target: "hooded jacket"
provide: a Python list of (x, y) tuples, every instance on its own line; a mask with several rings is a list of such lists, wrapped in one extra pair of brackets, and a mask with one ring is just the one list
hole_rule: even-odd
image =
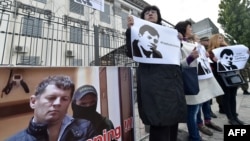
[[(81, 119), (85, 119), (91, 121), (92, 124), (98, 135), (103, 135), (104, 130), (108, 131), (115, 128), (114, 127), (112, 121), (106, 117), (104, 117), (99, 113), (96, 111), (97, 103), (97, 92), (94, 86), (90, 85), (83, 85), (76, 90), (72, 99), (71, 108), (72, 106), (73, 113), (73, 117), (76, 118)], [(87, 95), (92, 95), (96, 97), (96, 102), (94, 105), (85, 107), (76, 104), (76, 101), (81, 99), (85, 97)], [(111, 141), (116, 141), (114, 140), (113, 140)]]

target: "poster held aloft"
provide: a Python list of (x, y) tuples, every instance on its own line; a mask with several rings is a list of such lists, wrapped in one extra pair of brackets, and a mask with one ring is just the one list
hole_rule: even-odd
[(134, 25), (131, 28), (131, 47), (133, 59), (134, 61), (143, 63), (162, 64), (167, 64), (180, 65), (181, 52), (180, 51), (180, 41), (178, 37), (178, 33), (175, 29), (168, 27), (163, 26), (147, 21), (138, 18), (133, 16), (134, 21)]
[(230, 71), (239, 70), (244, 68), (247, 61), (248, 61), (249, 55), (249, 48), (244, 45), (231, 45), (233, 46), (228, 46), (220, 48), (213, 49), (212, 51), (217, 59), (218, 59), (217, 64), (217, 71), (220, 72), (225, 72)]

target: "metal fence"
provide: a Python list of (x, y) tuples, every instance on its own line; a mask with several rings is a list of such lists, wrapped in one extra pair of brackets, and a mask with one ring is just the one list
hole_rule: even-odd
[[(46, 10), (31, 6), (17, 1), (15, 2), (11, 0), (0, 0), (0, 67), (7, 67), (5, 66), (18, 67), (24, 66), (31, 67), (67, 67), (74, 66), (72, 67), (83, 66), (133, 66), (134, 68), (138, 65), (131, 59), (125, 56), (125, 36), (124, 32), (105, 27), (94, 25), (90, 25), (86, 21), (65, 15), (61, 17), (56, 17), (54, 13), (49, 10)], [(140, 120), (137, 112), (136, 111), (137, 116), (135, 117), (136, 122), (135, 124), (137, 140), (145, 140), (148, 136), (144, 129), (144, 125)], [(136, 82), (134, 88), (136, 91)], [(135, 75), (135, 68), (133, 72)]]
[(105, 27), (93, 25), (89, 25), (89, 22), (76, 18), (65, 15), (61, 17), (56, 17), (54, 13), (49, 10), (46, 10), (35, 7), (19, 2), (14, 2), (10, 0), (0, 0), (0, 65), (7, 65), (18, 66), (22, 65), (35, 66), (86, 66), (96, 65), (99, 66), (103, 65), (108, 66), (125, 66), (130, 65), (133, 61), (125, 56), (124, 48), (125, 40), (124, 32)]

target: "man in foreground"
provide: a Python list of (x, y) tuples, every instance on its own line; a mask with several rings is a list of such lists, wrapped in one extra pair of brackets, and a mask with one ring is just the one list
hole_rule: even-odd
[(85, 120), (76, 120), (71, 117), (66, 115), (67, 113), (68, 107), (71, 102), (71, 99), (74, 92), (74, 84), (68, 76), (53, 76), (47, 78), (40, 83), (36, 89), (35, 94), (30, 97), (30, 106), (34, 111), (34, 115), (31, 119), (27, 128), (6, 140), (9, 141), (85, 141), (92, 138), (96, 135), (92, 125), (89, 121)]

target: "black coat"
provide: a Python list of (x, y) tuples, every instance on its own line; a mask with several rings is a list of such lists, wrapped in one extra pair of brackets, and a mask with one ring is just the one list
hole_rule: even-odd
[[(139, 63), (139, 66), (137, 70), (137, 87), (138, 105), (139, 115), (142, 120), (144, 124), (148, 125), (159, 126), (166, 126), (173, 125), (177, 123), (181, 123), (186, 122), (187, 116), (187, 109), (183, 87), (183, 82), (182, 82), (180, 66), (176, 65), (160, 64), (151, 64)], [(130, 30), (126, 30), (126, 38), (127, 50), (126, 52), (128, 57), (132, 57), (131, 46), (131, 36)]]
[[(134, 40), (133, 43), (133, 56), (139, 57), (143, 57), (143, 56), (139, 48), (140, 48), (138, 45), (139, 40)], [(152, 50), (152, 52), (151, 52), (144, 50), (143, 52), (148, 59), (152, 53), (152, 58), (162, 58), (162, 54), (157, 50)]]
[[(88, 139), (92, 139), (96, 134), (97, 136), (96, 132), (90, 122), (91, 121), (89, 121), (82, 119), (73, 119), (73, 121), (67, 126), (62, 135), (60, 141), (85, 141)], [(38, 125), (33, 123), (31, 118), (28, 128), (20, 132), (6, 140), (7, 141), (47, 141), (49, 140), (47, 130), (47, 126), (45, 125)]]

